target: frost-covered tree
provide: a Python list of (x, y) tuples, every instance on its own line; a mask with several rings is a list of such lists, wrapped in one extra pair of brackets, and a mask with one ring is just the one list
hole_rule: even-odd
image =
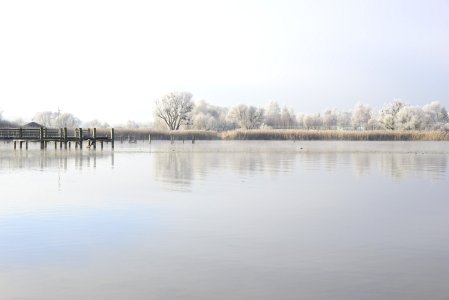
[(281, 115), (281, 127), (285, 129), (288, 129), (295, 128), (297, 124), (296, 119), (295, 113), (294, 113), (293, 109), (289, 109), (286, 107), (285, 106), (282, 110)]
[(445, 124), (449, 122), (449, 119), (447, 111), (445, 107), (441, 105), (438, 101), (434, 101), (424, 106), (423, 106), (422, 110), (425, 115), (425, 127), (428, 129), (435, 129), (444, 127)]
[(191, 113), (193, 109), (194, 105), (192, 101), (192, 94), (188, 92), (171, 92), (161, 97), (155, 101), (155, 108), (154, 112), (155, 116), (163, 121), (167, 126), (171, 130), (178, 130), (183, 125), (189, 124), (191, 120)]
[(334, 109), (329, 109), (325, 110), (322, 116), (322, 123), (324, 128), (328, 129), (332, 129), (336, 127), (337, 126), (338, 116), (338, 112)]
[(305, 115), (303, 118), (303, 126), (307, 129), (319, 129), (322, 125), (322, 120), (320, 115), (318, 114), (314, 115)]
[(276, 128), (280, 127), (282, 121), (281, 120), (281, 110), (277, 102), (273, 101), (272, 101), (268, 103), (267, 103), (264, 108), (265, 112), (265, 122), (264, 120), (265, 125), (272, 128)]
[(194, 109), (192, 115), (192, 126), (194, 129), (207, 130), (217, 130), (221, 131), (223, 130), (230, 129), (231, 126), (227, 123), (226, 118), (228, 111), (228, 109), (224, 107), (216, 106), (210, 104), (202, 100), (194, 104)]
[(264, 110), (260, 108), (257, 108), (253, 106), (247, 106), (242, 104), (232, 108), (229, 112), (228, 118), (231, 122), (235, 122), (240, 128), (245, 129), (253, 129), (260, 128), (263, 122), (264, 118)]
[(338, 112), (337, 119), (337, 127), (340, 129), (349, 129), (351, 126), (351, 122), (352, 114), (351, 112), (341, 111), (343, 112)]
[(306, 115), (302, 113), (298, 113), (296, 116), (296, 124), (297, 128), (304, 128), (304, 118)]
[(385, 104), (381, 110), (379, 114), (379, 123), (386, 129), (390, 130), (394, 130), (398, 129), (397, 122), (397, 115), (399, 112), (406, 104), (404, 103), (400, 100), (394, 100), (393, 102)]
[(353, 112), (352, 113), (352, 119), (351, 117), (352, 127), (355, 129), (366, 129), (368, 128), (368, 124), (371, 118), (371, 109), (369, 106), (361, 104), (362, 103), (357, 103), (354, 108)]
[(135, 129), (140, 127), (140, 126), (136, 121), (132, 120), (128, 120), (126, 124), (126, 128), (133, 128)]
[(413, 106), (403, 106), (396, 115), (397, 129), (404, 130), (418, 130), (422, 129), (425, 120), (425, 116), (422, 108)]

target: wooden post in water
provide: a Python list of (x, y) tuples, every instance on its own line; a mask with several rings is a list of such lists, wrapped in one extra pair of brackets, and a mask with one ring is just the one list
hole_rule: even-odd
[[(44, 128), (43, 132), (44, 138), (44, 139), (48, 137), (48, 133), (47, 128)], [(44, 141), (44, 147), (46, 150), (47, 146), (48, 141)]]
[(65, 149), (67, 149), (67, 148), (68, 132), (66, 127), (64, 127), (63, 130), (64, 146)]
[(150, 145), (152, 140), (151, 139), (151, 134), (149, 134), (149, 143)]
[(95, 151), (96, 147), (96, 136), (97, 138), (96, 132), (96, 128), (93, 128), (93, 133), (92, 137), (93, 143), (93, 148)]
[(28, 150), (28, 140), (25, 141), (26, 150)]
[(17, 141), (14, 141), (14, 150), (16, 150), (17, 144), (16, 146)]
[(192, 135), (192, 144), (196, 143), (195, 142), (195, 137), (196, 136)]
[(103, 150), (103, 140), (100, 141), (101, 146), (101, 150)]
[(111, 149), (114, 149), (115, 131), (114, 128), (111, 128)]
[(80, 149), (82, 149), (83, 139), (83, 129), (81, 128), (79, 128), (79, 143)]
[(42, 127), (40, 127), (40, 133), (39, 131), (40, 137), (40, 149), (43, 150), (44, 148), (44, 128)]
[(19, 148), (22, 150), (23, 141), (21, 139), (19, 142)]

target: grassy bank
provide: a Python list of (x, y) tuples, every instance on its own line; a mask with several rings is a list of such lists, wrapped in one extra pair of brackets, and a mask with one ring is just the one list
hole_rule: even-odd
[[(330, 130), (300, 130), (294, 129), (274, 130), (237, 130), (221, 132), (193, 130), (167, 131), (144, 128), (135, 129), (123, 128), (116, 128), (115, 133), (117, 140), (121, 137), (126, 140), (127, 138), (142, 140), (148, 140), (150, 135), (152, 140), (170, 140), (172, 135), (175, 140), (191, 140), (193, 136), (195, 140), (292, 140), (342, 140), (365, 141), (449, 141), (449, 131), (388, 131), (384, 130), (374, 131), (352, 131)], [(98, 134), (106, 135), (111, 132), (107, 129), (98, 129)]]

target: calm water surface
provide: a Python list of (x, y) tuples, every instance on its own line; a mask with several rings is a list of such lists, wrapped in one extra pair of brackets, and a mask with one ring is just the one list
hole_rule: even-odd
[(449, 142), (203, 142), (198, 140), (196, 144), (143, 143), (118, 145), (116, 151), (38, 150), (34, 144), (29, 151), (12, 150), (12, 144), (0, 144), (0, 299), (374, 299), (449, 299)]

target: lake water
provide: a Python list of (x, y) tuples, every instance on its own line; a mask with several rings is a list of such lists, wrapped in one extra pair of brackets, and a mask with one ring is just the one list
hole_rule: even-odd
[(103, 151), (53, 150), (40, 151), (35, 144), (29, 150), (12, 150), (12, 144), (0, 144), (0, 299), (358, 299), (449, 299), (449, 142), (275, 142), (221, 141), (171, 144), (160, 142), (116, 145), (114, 153), (107, 146)]

